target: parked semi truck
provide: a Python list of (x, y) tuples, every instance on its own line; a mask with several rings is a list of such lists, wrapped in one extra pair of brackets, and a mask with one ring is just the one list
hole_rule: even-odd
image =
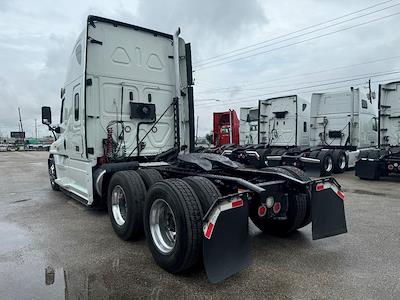
[(224, 155), (241, 162), (259, 168), (263, 168), (269, 166), (276, 166), (281, 165), (282, 155), (289, 151), (301, 151), (305, 147), (309, 147), (309, 133), (310, 103), (294, 94), (290, 96), (278, 97), (259, 101), (259, 105), (256, 111), (258, 115), (256, 119), (253, 115), (252, 125), (257, 122), (257, 144), (247, 144), (243, 146), (225, 150)]
[(378, 133), (376, 113), (372, 97), (368, 97), (362, 94), (359, 89), (352, 88), (348, 91), (332, 93), (316, 93), (312, 95), (311, 102), (310, 135), (310, 149), (298, 152), (286, 153), (282, 157), (282, 163), (285, 165), (295, 165), (301, 168), (316, 170), (318, 175), (328, 175), (332, 173), (341, 173), (347, 169), (354, 167), (360, 153), (360, 149), (371, 149), (376, 147)]
[(370, 179), (377, 180), (383, 176), (400, 175), (400, 82), (398, 81), (379, 85), (378, 102), (378, 137), (379, 144), (376, 149), (371, 149), (361, 150), (360, 157), (356, 164), (356, 175), (362, 179)]
[(312, 222), (313, 240), (347, 232), (344, 210), (344, 195), (339, 184), (333, 178), (309, 179), (298, 169), (286, 167), (257, 170), (241, 167), (226, 157), (208, 153), (194, 153), (194, 114), (190, 44), (186, 44), (179, 36), (181, 30), (172, 35), (96, 16), (89, 16), (84, 30), (76, 42), (71, 55), (65, 84), (61, 91), (61, 116), (59, 125), (52, 125), (51, 109), (47, 106), (42, 107), (42, 120), (57, 137), (50, 150), (48, 165), (51, 187), (64, 192), (87, 206), (107, 205), (113, 231), (123, 240), (138, 239), (144, 234), (153, 257), (160, 267), (171, 273), (179, 273), (193, 266), (202, 259), (210, 282), (217, 282), (247, 267), (250, 263), (248, 225), (248, 216), (263, 232), (284, 236)]
[(258, 107), (246, 107), (244, 108), (240, 108), (240, 117), (239, 140), (239, 145), (250, 145), (258, 143), (258, 126), (259, 112)]
[(238, 145), (239, 143), (239, 120), (235, 110), (230, 110), (226, 112), (213, 112), (213, 142), (214, 146), (219, 147), (225, 145), (231, 144)]

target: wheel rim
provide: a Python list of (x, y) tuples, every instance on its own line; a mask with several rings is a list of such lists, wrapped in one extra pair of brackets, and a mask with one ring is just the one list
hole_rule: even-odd
[(341, 155), (339, 159), (339, 168), (342, 170), (344, 170), (346, 166), (346, 159), (345, 155)]
[(119, 185), (118, 185), (113, 188), (111, 200), (112, 210), (113, 217), (116, 223), (120, 226), (124, 225), (126, 221), (127, 211), (127, 205), (125, 193), (121, 186)]
[(176, 242), (176, 225), (174, 213), (166, 201), (162, 199), (156, 199), (153, 203), (151, 207), (150, 212), (149, 222), (152, 239), (159, 252), (166, 254), (170, 253), (174, 249)]
[(332, 159), (330, 156), (328, 156), (325, 161), (325, 168), (326, 172), (330, 172), (331, 171), (333, 166)]

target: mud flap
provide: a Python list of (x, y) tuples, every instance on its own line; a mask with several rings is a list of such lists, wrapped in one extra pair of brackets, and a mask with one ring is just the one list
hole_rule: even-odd
[(342, 234), (347, 232), (346, 222), (344, 208), (344, 193), (340, 190), (340, 186), (331, 179), (326, 180), (322, 180), (314, 183), (312, 187), (313, 190), (312, 195), (312, 234), (313, 240), (321, 239), (327, 237)]
[(204, 224), (203, 249), (203, 257), (205, 269), (210, 282), (215, 283), (219, 282), (241, 271), (249, 266), (251, 262), (250, 253), (250, 247), (248, 229), (248, 205), (247, 201), (236, 197), (222, 202), (214, 206), (208, 215), (207, 220)]

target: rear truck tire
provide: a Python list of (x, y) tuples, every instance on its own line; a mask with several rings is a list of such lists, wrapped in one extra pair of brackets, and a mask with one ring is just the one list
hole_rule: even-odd
[[(263, 169), (265, 170), (272, 170), (270, 171), (280, 172), (284, 174), (295, 178), (302, 181), (307, 181), (311, 180), (304, 172), (296, 167), (292, 166), (280, 166), (278, 167), (273, 167)], [(299, 229), (307, 225), (311, 222), (312, 218), (311, 217), (311, 195), (307, 195), (305, 198), (306, 211), (305, 214), (303, 221), (301, 223), (296, 229)], [(303, 198), (302, 200), (299, 201), (303, 201)]]
[(143, 234), (143, 209), (146, 193), (146, 188), (144, 183), (139, 174), (136, 171), (130, 170), (128, 171), (119, 171), (112, 175), (108, 187), (107, 206), (112, 226), (115, 232), (121, 239), (126, 240), (139, 239)]
[(307, 181), (311, 180), (305, 173), (305, 172), (298, 168), (293, 166), (281, 166), (278, 168), (285, 169), (291, 173), (292, 173), (294, 177), (298, 179), (303, 181)]
[(48, 161), (48, 169), (50, 181), (51, 186), (54, 191), (60, 191), (60, 187), (59, 186), (55, 181), (57, 178), (56, 169), (54, 159), (53, 157), (50, 157)]
[(249, 215), (251, 220), (262, 232), (273, 235), (283, 237), (288, 235), (300, 228), (303, 227), (306, 219), (307, 209), (307, 197), (301, 196), (292, 195), (288, 195), (288, 199), (289, 201), (288, 205), (287, 218), (286, 220), (279, 220), (264, 218), (259, 217), (258, 212), (258, 206), (253, 203), (250, 207)]
[(138, 169), (137, 172), (140, 176), (142, 179), (146, 187), (146, 191), (147, 190), (155, 183), (159, 181), (163, 180), (163, 178), (161, 174), (158, 170), (154, 169)]
[(202, 208), (203, 214), (206, 214), (209, 209), (214, 202), (221, 196), (221, 194), (216, 186), (208, 179), (204, 177), (196, 176), (191, 176), (183, 178), (183, 179), (194, 191), (198, 198), (200, 202)]
[(332, 174), (333, 168), (333, 160), (330, 151), (321, 151), (318, 155), (317, 157), (320, 161), (320, 175), (323, 176), (328, 176)]
[[(280, 168), (286, 169), (287, 170), (293, 174), (296, 178), (303, 181), (308, 181), (312, 179), (306, 175), (305, 172), (298, 168), (293, 166), (281, 166)], [(306, 212), (305, 217), (302, 223), (298, 229), (303, 227), (307, 225), (312, 221), (311, 212), (311, 195), (308, 195), (308, 197), (306, 197)]]
[(287, 176), (293, 177), (296, 178), (293, 174), (286, 169), (281, 167), (281, 166), (277, 167), (267, 167), (260, 170), (269, 171), (270, 171), (278, 173), (281, 173)]
[(347, 157), (345, 151), (341, 150), (334, 150), (332, 154), (333, 164), (333, 172), (336, 173), (343, 173), (347, 168), (348, 164)]
[(155, 183), (150, 189), (147, 196), (144, 209), (144, 229), (148, 245), (153, 257), (158, 265), (165, 270), (171, 273), (178, 273), (188, 269), (194, 265), (199, 261), (202, 254), (202, 209), (200, 203), (196, 194), (189, 184), (180, 179), (167, 179)]

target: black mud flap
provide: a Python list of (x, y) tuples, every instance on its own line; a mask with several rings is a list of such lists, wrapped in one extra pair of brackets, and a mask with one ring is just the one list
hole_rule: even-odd
[(210, 282), (215, 283), (219, 282), (241, 271), (249, 266), (251, 262), (250, 253), (250, 247), (248, 229), (248, 205), (247, 201), (240, 198), (231, 198), (213, 207), (208, 215), (207, 220), (204, 225), (203, 248), (203, 257), (205, 269)]
[(341, 234), (346, 233), (347, 229), (344, 208), (344, 194), (341, 190), (340, 187), (333, 178), (322, 180), (313, 183), (312, 190), (312, 236), (314, 240)]
[(377, 160), (375, 160), (362, 159), (356, 162), (355, 175), (362, 179), (366, 179), (375, 180), (379, 179), (380, 175), (380, 162)]

